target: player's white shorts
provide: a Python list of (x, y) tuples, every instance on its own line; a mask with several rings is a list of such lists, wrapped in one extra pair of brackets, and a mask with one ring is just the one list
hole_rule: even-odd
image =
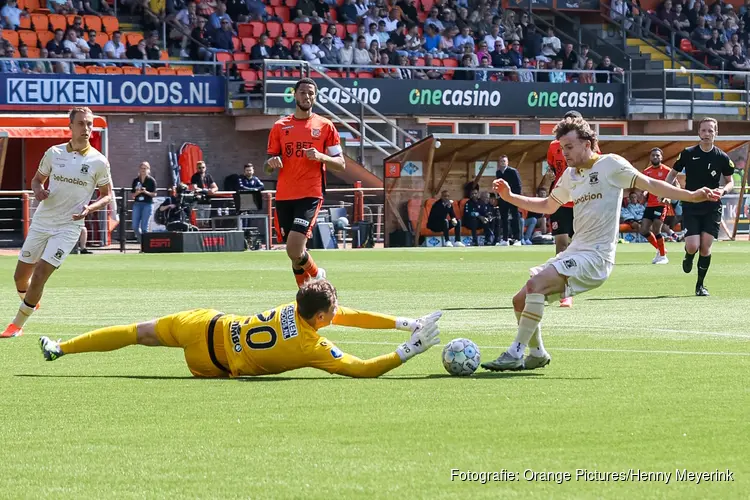
[(19, 255), (19, 261), (29, 264), (34, 264), (41, 259), (56, 267), (59, 267), (78, 241), (83, 226), (79, 225), (67, 225), (53, 229), (41, 228), (37, 227), (32, 223), (25, 241)]
[(556, 300), (573, 296), (599, 287), (607, 280), (613, 270), (614, 264), (605, 260), (597, 253), (566, 250), (549, 260), (545, 264), (529, 269), (532, 277), (549, 266), (553, 266), (559, 274), (567, 277), (565, 289), (560, 297), (547, 297), (550, 302)]

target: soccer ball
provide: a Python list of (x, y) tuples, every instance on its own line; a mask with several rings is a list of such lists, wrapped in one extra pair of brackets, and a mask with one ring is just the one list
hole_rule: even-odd
[(468, 376), (474, 373), (480, 363), (480, 351), (477, 345), (470, 340), (463, 338), (451, 340), (444, 348), (442, 354), (443, 365), (450, 374), (456, 376)]

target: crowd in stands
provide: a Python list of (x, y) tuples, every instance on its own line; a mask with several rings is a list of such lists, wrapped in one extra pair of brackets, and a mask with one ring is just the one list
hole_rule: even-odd
[[(642, 191), (636, 190), (631, 190), (622, 200), (620, 219), (620, 229), (622, 233), (628, 233), (626, 241), (644, 241), (638, 235), (641, 231), (641, 225), (646, 207), (646, 196)], [(662, 229), (665, 238), (669, 241), (683, 241), (685, 232), (681, 227), (682, 211), (682, 207), (680, 201), (670, 202), (666, 210), (666, 215)]]
[(750, 0), (745, 0), (744, 5), (737, 9), (731, 4), (718, 1), (706, 3), (701, 0), (682, 1), (678, 0), (665, 0), (656, 10), (647, 12), (642, 9), (639, 1), (632, 3), (626, 0), (612, 0), (610, 17), (618, 24), (624, 23), (626, 28), (648, 36), (658, 36), (670, 42), (673, 35), (675, 46), (704, 62), (709, 66), (730, 71), (750, 71), (750, 61), (747, 57), (750, 46)]

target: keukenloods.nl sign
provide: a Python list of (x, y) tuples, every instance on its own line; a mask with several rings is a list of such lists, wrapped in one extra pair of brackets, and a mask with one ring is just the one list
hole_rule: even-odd
[(0, 106), (7, 110), (66, 110), (73, 106), (87, 106), (99, 111), (210, 112), (220, 112), (225, 110), (225, 85), (223, 77), (202, 76), (100, 75), (46, 75), (0, 74)]
[[(606, 117), (623, 117), (625, 112), (624, 84), (531, 83), (370, 79), (349, 79), (337, 80), (347, 91), (341, 89), (322, 79), (316, 79), (319, 89), (318, 101), (336, 114), (340, 109), (331, 102), (337, 103), (349, 111), (358, 113), (359, 105), (350, 95), (355, 96), (381, 113), (387, 115), (460, 116), (464, 117), (531, 116), (558, 118), (567, 110), (578, 110), (587, 118)], [(268, 98), (268, 106), (274, 108), (294, 108), (293, 81), (288, 84), (269, 84), (268, 93), (285, 93), (286, 97)]]

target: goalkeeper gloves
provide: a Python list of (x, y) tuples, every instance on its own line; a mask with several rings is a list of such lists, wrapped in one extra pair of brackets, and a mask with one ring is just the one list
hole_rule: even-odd
[(435, 322), (436, 320), (424, 326), (419, 326), (411, 335), (410, 340), (400, 345), (396, 350), (403, 364), (413, 357), (426, 351), (431, 347), (440, 343), (438, 326)]
[(396, 318), (396, 329), (414, 333), (418, 328), (433, 324), (436, 324), (442, 315), (442, 311), (436, 311), (417, 319), (403, 318)]

